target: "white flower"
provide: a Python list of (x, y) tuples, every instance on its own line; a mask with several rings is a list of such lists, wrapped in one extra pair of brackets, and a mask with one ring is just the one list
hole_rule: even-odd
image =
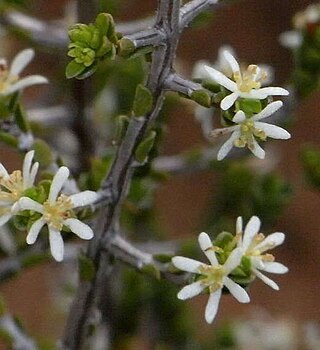
[(265, 283), (274, 289), (279, 290), (278, 285), (259, 271), (260, 270), (271, 273), (282, 274), (288, 272), (288, 268), (282, 264), (274, 261), (275, 259), (273, 255), (269, 254), (265, 254), (266, 251), (274, 248), (284, 242), (285, 237), (284, 233), (279, 232), (275, 232), (266, 237), (261, 233), (259, 233), (261, 223), (259, 217), (253, 216), (246, 225), (244, 232), (243, 231), (243, 225), (241, 216), (237, 218), (236, 229), (236, 233), (239, 240), (238, 243), (238, 247), (243, 250), (244, 255), (250, 259), (252, 267), (252, 272)]
[(257, 99), (263, 99), (273, 95), (289, 95), (288, 91), (279, 87), (269, 87), (261, 88), (262, 82), (266, 77), (266, 73), (263, 71), (256, 65), (249, 65), (246, 71), (242, 72), (238, 63), (232, 54), (227, 50), (223, 52), (224, 58), (229, 65), (233, 73), (233, 80), (232, 80), (224, 74), (213, 68), (205, 65), (205, 68), (210, 78), (230, 91), (231, 91), (231, 94), (227, 95), (221, 102), (220, 106), (222, 110), (227, 110), (235, 103), (238, 98)]
[(25, 77), (20, 79), (20, 74), (33, 58), (34, 56), (34, 50), (30, 49), (25, 49), (14, 58), (9, 70), (7, 62), (5, 59), (0, 59), (0, 96), (6, 96), (23, 89), (29, 86), (34, 85), (47, 83), (48, 81), (45, 77), (38, 75), (33, 75)]
[(293, 21), (295, 28), (299, 29), (300, 30), (304, 30), (307, 25), (310, 24), (314, 24), (320, 21), (320, 4), (311, 4), (303, 11), (299, 12), (294, 16)]
[(0, 227), (7, 223), (14, 214), (13, 212), (16, 204), (23, 195), (24, 191), (33, 186), (38, 169), (39, 166), (38, 161), (32, 165), (32, 161), (34, 156), (34, 151), (29, 151), (25, 156), (23, 164), (23, 168), (22, 173), (19, 169), (15, 171), (9, 175), (9, 174), (3, 165), (0, 162)]
[(235, 115), (232, 121), (237, 124), (233, 126), (220, 129), (213, 130), (210, 134), (211, 137), (216, 137), (228, 133), (232, 133), (229, 139), (223, 144), (218, 153), (217, 157), (218, 161), (224, 159), (228, 153), (229, 153), (233, 146), (241, 148), (247, 146), (255, 156), (261, 159), (265, 158), (265, 153), (256, 140), (256, 138), (265, 141), (268, 136), (275, 139), (288, 139), (292, 136), (284, 129), (275, 125), (258, 121), (264, 118), (268, 117), (277, 111), (284, 104), (280, 101), (276, 101), (267, 105), (260, 113), (256, 114), (249, 118), (247, 118), (244, 112), (240, 110)]
[(93, 237), (93, 232), (91, 228), (77, 219), (71, 217), (71, 210), (75, 208), (91, 204), (97, 200), (97, 193), (92, 191), (85, 191), (75, 194), (69, 196), (62, 194), (58, 197), (58, 195), (69, 176), (69, 169), (66, 167), (60, 167), (54, 177), (50, 189), (48, 199), (42, 204), (39, 203), (27, 197), (22, 197), (17, 204), (18, 210), (31, 210), (43, 214), (38, 220), (34, 222), (29, 231), (26, 240), (28, 244), (32, 244), (36, 241), (40, 231), (44, 225), (48, 225), (49, 235), (49, 240), (51, 252), (56, 261), (63, 261), (64, 249), (63, 240), (61, 235), (61, 231), (64, 226), (68, 227), (71, 231), (83, 239), (88, 240)]
[(242, 303), (248, 303), (250, 299), (246, 291), (239, 285), (227, 276), (240, 264), (242, 257), (242, 250), (238, 248), (232, 251), (224, 265), (220, 265), (216, 257), (213, 245), (209, 237), (206, 233), (202, 232), (198, 239), (200, 247), (210, 262), (210, 265), (188, 258), (180, 256), (173, 257), (172, 262), (174, 266), (183, 271), (194, 273), (202, 276), (199, 280), (182, 288), (178, 294), (178, 298), (182, 300), (191, 298), (199, 294), (207, 288), (210, 293), (205, 312), (205, 318), (208, 323), (212, 323), (216, 315), (223, 288), (225, 286), (236, 299)]

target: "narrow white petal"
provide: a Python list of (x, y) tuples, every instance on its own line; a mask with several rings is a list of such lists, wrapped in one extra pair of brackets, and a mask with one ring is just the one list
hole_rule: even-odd
[(217, 160), (219, 160), (219, 161), (224, 159), (230, 151), (234, 145), (234, 141), (240, 137), (240, 132), (241, 131), (237, 130), (233, 132), (230, 137), (221, 147), (218, 152), (217, 156)]
[(259, 278), (266, 284), (268, 285), (275, 290), (279, 290), (279, 286), (272, 280), (266, 276), (262, 274), (262, 273), (255, 269), (253, 269), (254, 274)]
[(259, 113), (255, 115), (251, 118), (251, 120), (256, 121), (263, 119), (270, 116), (280, 109), (283, 105), (283, 102), (281, 101), (276, 101), (269, 104)]
[(31, 187), (32, 187), (35, 181), (36, 176), (39, 168), (39, 163), (37, 162), (35, 163), (34, 163), (31, 169), (31, 172), (30, 173), (28, 186)]
[(236, 91), (228, 95), (221, 101), (220, 106), (222, 110), (228, 110), (235, 102), (239, 96), (239, 93)]
[(228, 277), (225, 277), (224, 284), (228, 289), (233, 296), (241, 303), (248, 303), (250, 302), (250, 298), (244, 288), (243, 288)]
[(279, 87), (266, 87), (256, 90), (262, 93), (266, 94), (266, 96), (285, 96), (289, 95), (289, 91), (283, 88)]
[(32, 150), (33, 151), (29, 151), (25, 156), (23, 164), (23, 188), (26, 189), (29, 187), (29, 182), (30, 170), (32, 163), (32, 162), (34, 155), (34, 151)]
[(213, 293), (210, 293), (208, 301), (206, 306), (205, 313), (205, 319), (207, 323), (211, 324), (213, 321), (217, 313), (220, 300), (222, 291), (222, 289), (219, 289)]
[(32, 49), (25, 49), (16, 55), (12, 62), (10, 69), (10, 77), (14, 77), (19, 75), (29, 63), (30, 63), (34, 56), (34, 50)]
[(261, 223), (260, 219), (256, 216), (253, 216), (249, 221), (246, 226), (244, 231), (242, 247), (245, 253), (251, 243), (254, 236), (258, 233), (260, 229)]
[(17, 203), (17, 209), (21, 210), (30, 210), (35, 211), (39, 213), (43, 213), (43, 206), (39, 203), (27, 197), (22, 197)]
[(3, 165), (2, 164), (1, 162), (0, 165), (0, 176), (7, 177), (9, 177), (9, 175), (7, 171)]
[(237, 61), (233, 55), (228, 51), (227, 50), (223, 52), (223, 56), (230, 66), (233, 72), (233, 73), (238, 72), (240, 72), (240, 67)]
[(0, 216), (0, 226), (2, 226), (8, 222), (12, 216), (11, 212), (8, 212), (10, 213)]
[(200, 282), (202, 281), (197, 281), (182, 288), (177, 295), (178, 299), (183, 300), (185, 300), (193, 297), (196, 296), (202, 292), (206, 287), (205, 285)]
[(58, 195), (64, 184), (67, 180), (70, 172), (68, 168), (64, 166), (60, 167), (54, 177), (51, 185), (48, 199), (51, 203), (55, 201), (56, 201)]
[(30, 86), (35, 85), (48, 83), (48, 81), (45, 77), (38, 75), (33, 75), (21, 79), (19, 80), (15, 83), (11, 85), (5, 90), (3, 91), (2, 95), (6, 96)]
[(237, 84), (233, 81), (227, 77), (222, 73), (213, 68), (208, 66), (204, 66), (205, 69), (209, 75), (209, 77), (217, 83), (221, 85), (230, 91), (233, 92), (237, 90)]
[(175, 267), (183, 271), (188, 272), (195, 273), (199, 273), (199, 268), (204, 266), (206, 265), (201, 262), (197, 261), (196, 260), (180, 256), (176, 256), (172, 258), (172, 262)]
[(232, 120), (234, 123), (238, 123), (238, 124), (243, 122), (244, 120), (245, 122), (246, 116), (244, 112), (240, 110), (240, 111), (237, 112), (234, 116)]
[(250, 259), (252, 267), (256, 269), (262, 269), (264, 268), (265, 264), (261, 256), (250, 256)]
[(61, 234), (58, 230), (56, 230), (51, 227), (49, 227), (49, 240), (51, 253), (55, 260), (59, 262), (63, 260), (64, 252), (64, 243)]
[(243, 229), (243, 220), (241, 216), (239, 216), (236, 221), (236, 234), (238, 234), (242, 233)]
[(212, 242), (209, 236), (204, 232), (203, 232), (199, 234), (198, 241), (201, 249), (204, 253), (210, 262), (212, 266), (218, 265), (218, 261), (216, 257), (215, 252), (213, 248)]
[(289, 270), (286, 266), (280, 263), (276, 262), (264, 262), (264, 266), (260, 269), (262, 270), (269, 273), (283, 274), (288, 272)]
[(266, 136), (269, 137), (276, 139), (289, 139), (291, 138), (291, 134), (289, 132), (282, 128), (278, 126), (262, 122), (255, 122), (255, 127), (265, 132)]
[(223, 266), (227, 276), (230, 272), (231, 272), (237, 267), (238, 267), (240, 263), (243, 256), (244, 250), (240, 247), (233, 250), (226, 261)]
[(98, 199), (98, 195), (97, 192), (91, 191), (84, 191), (79, 193), (71, 195), (69, 197), (71, 200), (74, 208), (80, 207), (92, 204), (93, 203)]
[(46, 222), (41, 218), (34, 222), (30, 229), (26, 238), (26, 241), (28, 245), (34, 244), (38, 237), (39, 233)]
[(273, 248), (280, 245), (284, 242), (285, 238), (285, 234), (281, 232), (274, 232), (266, 237), (263, 241), (256, 246), (256, 249), (260, 250), (262, 252)]
[(250, 150), (256, 157), (260, 159), (264, 159), (265, 157), (265, 152), (255, 139), (254, 138), (252, 142), (253, 146)]
[(63, 224), (68, 227), (71, 231), (81, 238), (86, 240), (90, 240), (93, 236), (93, 230), (86, 224), (77, 219), (71, 218), (63, 221)]

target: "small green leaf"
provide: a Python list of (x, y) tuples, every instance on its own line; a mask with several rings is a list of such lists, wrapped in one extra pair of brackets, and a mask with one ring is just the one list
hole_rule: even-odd
[(53, 157), (50, 146), (44, 141), (39, 139), (36, 139), (33, 145), (33, 149), (35, 150), (35, 154), (34, 159), (39, 162), (39, 163), (42, 168), (46, 168), (52, 163), (53, 159)]
[(117, 117), (116, 122), (116, 129), (115, 142), (120, 142), (124, 136), (125, 134), (130, 120), (128, 116), (124, 115), (121, 115)]
[(78, 63), (74, 60), (70, 61), (72, 62), (69, 62), (66, 68), (66, 78), (69, 79), (74, 78), (80, 75), (86, 68), (83, 64)]
[(155, 131), (151, 131), (147, 137), (139, 144), (135, 152), (135, 159), (141, 163), (145, 162), (146, 159), (153, 146), (157, 135)]
[(135, 99), (134, 100), (133, 107), (133, 111), (136, 116), (143, 116), (149, 112), (151, 111), (153, 103), (153, 97), (149, 89), (147, 88), (141, 84), (139, 84), (136, 89)]
[(93, 261), (85, 255), (84, 254), (80, 254), (78, 260), (79, 268), (79, 272), (80, 280), (83, 281), (92, 281), (95, 275), (95, 271), (96, 271)]
[(129, 39), (125, 37), (119, 41), (119, 47), (118, 45), (119, 50), (118, 54), (122, 57), (127, 57), (131, 55), (135, 50), (136, 48), (133, 42)]
[(15, 110), (14, 115), (16, 122), (22, 132), (28, 132), (30, 128), (28, 122), (26, 118), (26, 115), (21, 106), (19, 104)]
[(155, 265), (151, 264), (147, 264), (141, 268), (141, 272), (153, 277), (160, 281), (161, 278), (161, 273), (160, 271)]
[(5, 132), (0, 132), (0, 141), (6, 144), (15, 148), (18, 146), (18, 140), (12, 135)]
[(158, 253), (160, 254), (154, 254), (153, 256), (154, 260), (159, 261), (161, 263), (170, 263), (173, 256), (172, 254), (167, 254), (161, 253), (163, 254)]
[(191, 95), (191, 99), (196, 102), (202, 106), (207, 107), (211, 107), (211, 97), (207, 91), (205, 90), (195, 90), (197, 91), (193, 91)]
[(231, 243), (233, 239), (234, 241), (234, 237), (231, 233), (224, 231), (220, 233), (219, 233), (215, 240), (214, 241), (214, 245), (215, 245), (223, 249), (230, 243)]
[(108, 14), (106, 13), (99, 13), (95, 21), (95, 24), (96, 26), (99, 30), (101, 34), (106, 35), (107, 35), (109, 29), (110, 23), (110, 18)]
[(254, 114), (261, 112), (262, 108), (261, 102), (260, 100), (250, 99), (240, 99), (236, 101), (236, 106), (237, 110), (241, 110), (245, 113), (247, 117), (251, 117)]

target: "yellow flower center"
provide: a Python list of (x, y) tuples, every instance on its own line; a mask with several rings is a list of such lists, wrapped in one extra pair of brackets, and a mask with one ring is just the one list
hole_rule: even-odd
[(200, 266), (199, 271), (204, 277), (201, 281), (203, 284), (209, 288), (210, 293), (212, 293), (219, 289), (223, 288), (223, 279), (225, 276), (225, 272), (223, 266), (219, 265), (215, 266), (204, 265), (206, 266)]
[[(261, 243), (265, 238), (264, 234), (260, 233), (259, 233), (254, 236), (254, 237), (246, 252), (245, 253), (246, 256), (251, 257), (260, 257), (263, 261), (268, 262), (273, 262), (275, 259), (273, 255), (271, 254), (264, 254), (258, 249), (256, 249), (257, 245)], [(263, 247), (263, 251), (274, 248), (274, 243), (269, 243), (271, 244), (265, 245)]]
[(48, 202), (50, 201), (46, 201), (43, 205), (44, 211), (43, 216), (44, 220), (48, 223), (48, 225), (56, 229), (57, 230), (61, 231), (61, 230), (63, 226), (63, 221), (71, 217), (71, 214), (70, 210), (72, 209), (72, 202), (69, 197), (65, 195), (62, 195), (58, 197), (58, 199), (53, 203)]
[(15, 170), (9, 177), (5, 177), (0, 175), (0, 186), (4, 189), (0, 189), (0, 200), (4, 200), (10, 202), (15, 202), (20, 199), (23, 193), (23, 179), (21, 171), (17, 170)]
[(241, 135), (239, 138), (234, 141), (234, 145), (239, 148), (243, 148), (247, 145), (250, 150), (254, 147), (253, 144), (254, 137), (255, 137), (263, 141), (265, 141), (267, 137), (264, 131), (261, 130), (256, 128), (255, 125), (254, 121), (248, 119), (241, 123), (240, 128)]
[(266, 72), (263, 71), (259, 79), (257, 79), (257, 76), (258, 66), (254, 65), (249, 65), (247, 69), (242, 73), (238, 71), (234, 73), (234, 80), (236, 83), (240, 91), (246, 93), (250, 92), (253, 89), (259, 89), (261, 86), (261, 81), (265, 79), (267, 76)]

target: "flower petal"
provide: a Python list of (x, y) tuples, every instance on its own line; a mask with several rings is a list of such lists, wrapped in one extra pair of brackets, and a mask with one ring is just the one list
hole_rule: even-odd
[(291, 138), (291, 134), (289, 132), (282, 128), (278, 126), (262, 122), (255, 122), (255, 127), (265, 132), (266, 136), (269, 137), (276, 139), (289, 139)]
[(11, 64), (10, 71), (10, 77), (14, 77), (18, 76), (31, 61), (34, 57), (34, 53), (35, 54), (33, 49), (25, 49), (16, 55)]
[(243, 229), (243, 220), (241, 216), (239, 216), (236, 221), (236, 234), (238, 234), (242, 233)]
[(178, 299), (183, 300), (189, 299), (201, 293), (206, 287), (201, 281), (197, 281), (182, 288), (177, 295)]
[(231, 68), (233, 72), (233, 73), (238, 72), (240, 72), (240, 67), (237, 61), (233, 55), (227, 50), (226, 49), (223, 53), (223, 55), (226, 61), (227, 61)]
[[(262, 94), (265, 94), (266, 98), (268, 96), (285, 96), (289, 95), (289, 91), (283, 88), (279, 87), (266, 87), (256, 90), (256, 91)], [(253, 89), (252, 91), (254, 91)]]
[(213, 321), (217, 313), (220, 299), (221, 298), (222, 290), (223, 289), (219, 289), (213, 293), (210, 293), (208, 301), (206, 306), (205, 313), (205, 319), (207, 323), (211, 324)]
[(9, 177), (9, 175), (7, 171), (3, 165), (2, 164), (1, 162), (0, 165), (0, 176), (7, 177)]
[(49, 226), (49, 240), (51, 253), (55, 260), (59, 262), (63, 260), (64, 252), (64, 243), (61, 234), (58, 230), (54, 229), (53, 228)]
[(258, 158), (260, 159), (264, 159), (265, 157), (265, 152), (255, 139), (253, 137), (252, 143), (252, 147), (249, 148), (252, 153)]
[(21, 79), (19, 80), (15, 83), (11, 85), (1, 93), (4, 96), (6, 96), (30, 86), (35, 85), (48, 83), (48, 81), (45, 77), (38, 75), (33, 75)]
[(250, 302), (250, 298), (244, 288), (243, 288), (228, 277), (225, 277), (224, 284), (228, 289), (233, 296), (241, 303), (248, 303)]
[(259, 113), (255, 115), (251, 118), (251, 120), (256, 121), (263, 119), (270, 116), (280, 109), (283, 105), (282, 101), (276, 101), (269, 104)]
[(30, 198), (26, 197), (22, 197), (17, 203), (17, 210), (30, 210), (35, 211), (39, 213), (43, 213), (43, 206), (39, 203), (35, 201)]
[(280, 263), (276, 262), (264, 262), (264, 264), (263, 268), (259, 268), (262, 270), (269, 273), (283, 274), (288, 272), (289, 270), (286, 266)]
[(29, 151), (25, 156), (23, 164), (23, 172), (22, 170), (23, 176), (23, 188), (25, 189), (29, 188), (29, 182), (30, 170), (32, 163), (32, 162), (34, 155), (34, 151), (32, 150), (33, 151)]
[(201, 249), (204, 253), (210, 262), (212, 266), (218, 265), (218, 261), (216, 257), (215, 252), (213, 247), (212, 242), (209, 236), (204, 232), (203, 232), (199, 234), (198, 241)]
[(231, 150), (234, 145), (234, 141), (240, 137), (240, 132), (241, 131), (237, 130), (233, 132), (229, 138), (221, 147), (218, 152), (217, 156), (217, 160), (223, 160)]
[(258, 233), (260, 229), (261, 223), (260, 219), (256, 216), (252, 216), (248, 223), (247, 224), (244, 231), (242, 247), (245, 253), (251, 243), (254, 236)]
[(86, 240), (90, 240), (94, 235), (93, 231), (90, 227), (79, 220), (77, 219), (71, 218), (63, 221), (63, 224), (68, 227), (71, 231), (81, 238)]
[(226, 275), (227, 275), (237, 267), (239, 266), (244, 252), (242, 248), (240, 247), (233, 250), (226, 261), (223, 266), (226, 273)]
[(12, 217), (12, 213), (9, 211), (8, 213), (1, 216), (0, 217), (0, 227), (7, 223), (10, 219)]
[(238, 124), (243, 122), (244, 120), (245, 122), (246, 117), (245, 113), (241, 110), (239, 110), (234, 116), (232, 120), (234, 123), (238, 123)]
[(58, 170), (54, 177), (51, 185), (49, 194), (48, 199), (50, 203), (55, 202), (59, 193), (67, 179), (68, 179), (70, 172), (68, 168), (64, 166), (63, 166), (58, 169)]
[(35, 181), (35, 178), (37, 174), (39, 167), (39, 163), (37, 162), (35, 162), (32, 167), (31, 170), (29, 177), (29, 181), (28, 186), (31, 187), (32, 187)]
[(259, 278), (266, 284), (268, 285), (275, 290), (279, 290), (279, 286), (272, 280), (266, 276), (264, 275), (256, 269), (253, 269), (254, 274)]
[(175, 267), (183, 271), (188, 272), (195, 273), (199, 273), (199, 268), (205, 266), (203, 263), (196, 260), (180, 256), (176, 256), (172, 258), (172, 262)]
[(220, 104), (220, 106), (222, 110), (228, 110), (235, 102), (239, 96), (239, 93), (236, 91), (232, 93), (223, 98)]
[(37, 239), (38, 235), (42, 228), (46, 223), (44, 219), (43, 221), (43, 218), (41, 218), (34, 222), (30, 229), (26, 238), (26, 241), (28, 245), (34, 244)]
[(69, 199), (71, 199), (73, 205), (73, 209), (74, 208), (85, 206), (93, 203), (98, 199), (98, 195), (97, 192), (91, 191), (85, 191), (75, 194), (69, 196)]
[(224, 74), (209, 66), (204, 66), (205, 69), (209, 75), (209, 77), (217, 83), (221, 85), (230, 91), (233, 92), (237, 90), (237, 84), (233, 81), (224, 75)]
[(267, 250), (275, 248), (275, 247), (280, 245), (284, 242), (285, 238), (285, 234), (281, 232), (276, 232), (269, 235), (260, 243), (256, 246), (256, 250), (257, 249), (261, 252), (263, 252)]

